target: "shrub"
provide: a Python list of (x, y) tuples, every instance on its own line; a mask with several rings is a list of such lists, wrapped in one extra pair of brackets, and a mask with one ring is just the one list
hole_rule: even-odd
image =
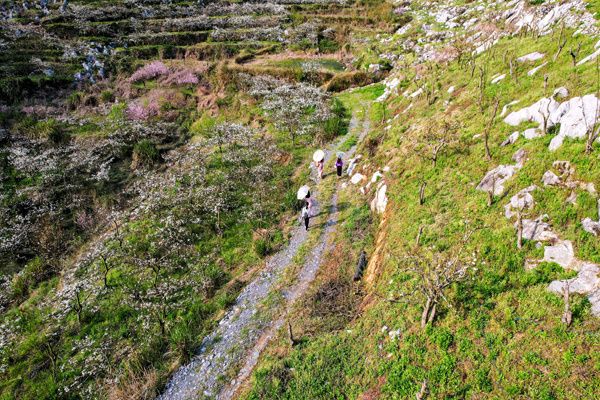
[(58, 121), (52, 118), (44, 120), (37, 121), (33, 118), (28, 116), (23, 119), (17, 124), (15, 126), (15, 130), (19, 133), (32, 139), (38, 140), (43, 139), (49, 140), (55, 143), (59, 143), (66, 139), (67, 135)]
[(130, 103), (127, 108), (127, 114), (130, 119), (143, 121), (148, 119), (159, 114), (160, 107), (156, 101), (150, 101), (145, 105), (141, 104), (137, 102)]
[(112, 106), (110, 111), (107, 117), (108, 120), (113, 123), (117, 123), (121, 122), (125, 120), (126, 112), (127, 105), (124, 103), (120, 103)]
[(177, 86), (186, 85), (194, 85), (199, 83), (199, 79), (194, 72), (188, 69), (181, 69), (172, 72), (164, 78), (164, 83), (168, 85), (179, 85)]
[(320, 52), (325, 53), (333, 53), (339, 50), (340, 46), (339, 45), (336, 41), (329, 39), (323, 39), (319, 41), (318, 47)]
[(166, 75), (169, 71), (165, 64), (160, 61), (155, 61), (142, 67), (132, 74), (132, 75), (129, 79), (130, 82), (136, 82), (143, 81), (155, 78), (159, 76)]
[(447, 351), (454, 342), (454, 337), (452, 333), (448, 329), (444, 328), (438, 328), (436, 329), (432, 329), (432, 333), (431, 338), (442, 350)]
[(111, 103), (114, 101), (115, 97), (113, 92), (109, 90), (105, 90), (101, 92), (100, 97), (102, 102), (105, 103)]
[(151, 140), (145, 139), (135, 144), (133, 151), (134, 153), (134, 157), (140, 164), (144, 164), (149, 165), (159, 160), (160, 154), (155, 144)]
[(36, 257), (27, 263), (21, 273), (15, 275), (12, 282), (12, 292), (14, 297), (21, 298), (27, 296), (30, 292), (32, 290), (36, 288), (38, 284), (46, 280), (54, 274), (55, 270), (44, 262), (42, 258)]
[(351, 72), (347, 72), (338, 74), (332, 78), (326, 86), (326, 90), (330, 92), (340, 92), (355, 86), (364, 86), (373, 82), (373, 78), (367, 73), (363, 71), (355, 71)]
[(564, 270), (561, 266), (555, 263), (543, 262), (534, 269), (525, 273), (519, 274), (517, 279), (520, 286), (525, 287), (541, 284), (546, 284), (558, 279), (562, 279), (568, 277), (569, 273)]
[(74, 110), (75, 109), (80, 105), (83, 98), (83, 93), (79, 91), (75, 91), (68, 96), (67, 101), (67, 106), (70, 110)]

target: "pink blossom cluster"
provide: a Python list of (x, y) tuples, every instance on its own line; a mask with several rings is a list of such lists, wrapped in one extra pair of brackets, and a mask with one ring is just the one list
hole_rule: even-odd
[(160, 108), (158, 102), (154, 101), (150, 101), (146, 104), (141, 104), (138, 102), (133, 102), (128, 105), (127, 112), (127, 116), (132, 120), (143, 121), (147, 120), (152, 117), (158, 115)]
[(168, 85), (193, 85), (198, 84), (199, 80), (195, 73), (188, 69), (179, 69), (173, 71), (164, 79), (164, 83)]
[(136, 82), (143, 81), (167, 74), (169, 70), (163, 62), (159, 61), (154, 61), (142, 67), (132, 74), (132, 75), (129, 79), (130, 82)]

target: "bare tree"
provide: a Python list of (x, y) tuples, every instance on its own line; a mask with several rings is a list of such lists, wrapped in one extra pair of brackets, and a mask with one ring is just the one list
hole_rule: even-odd
[(518, 76), (518, 72), (516, 66), (517, 66), (516, 61), (514, 57), (512, 57), (509, 61), (509, 67), (510, 75), (514, 80), (516, 85), (517, 84), (519, 83)]
[(290, 344), (291, 347), (293, 347), (298, 343), (296, 339), (294, 337), (291, 324), (289, 321), (287, 325), (288, 340)]
[(416, 246), (420, 246), (420, 242), (421, 238), (424, 228), (422, 225), (418, 227), (420, 228), (419, 229), (416, 237), (415, 244)]
[[(542, 117), (542, 126), (543, 134), (546, 135), (548, 131), (548, 123), (550, 116), (550, 109), (551, 99), (549, 99), (545, 104), (545, 108), (542, 103), (539, 108), (539, 112)], [(545, 109), (542, 108), (544, 107)]]
[(517, 210), (517, 245), (518, 249), (521, 249), (523, 244), (523, 222), (521, 209)]
[(78, 285), (75, 289), (75, 291), (72, 306), (76, 313), (79, 325), (82, 324), (84, 308), (85, 308), (85, 304), (87, 300), (90, 296), (90, 292), (85, 292), (82, 285)]
[[(593, 150), (593, 145), (596, 140), (600, 137), (600, 125), (598, 119), (598, 110), (600, 106), (599, 102), (600, 94), (600, 59), (596, 58), (596, 106), (594, 112), (593, 125), (590, 127), (588, 127), (588, 131), (585, 152), (590, 155)], [(585, 110), (585, 106), (581, 109)], [(586, 117), (583, 119), (587, 121)]]
[(436, 124), (433, 126), (429, 126), (425, 135), (424, 136), (425, 142), (423, 149), (425, 153), (425, 157), (431, 159), (434, 169), (437, 165), (437, 161), (444, 150), (450, 146), (455, 144), (456, 140), (454, 133), (455, 129), (456, 129), (454, 125), (446, 121), (445, 121), (440, 124)]
[(423, 400), (425, 397), (427, 393), (427, 379), (423, 380), (421, 387), (419, 391), (416, 395), (416, 400)]
[(581, 48), (581, 42), (578, 42), (578, 45), (576, 49), (575, 49), (572, 47), (571, 47), (569, 52), (571, 56), (573, 65), (573, 67), (576, 67), (577, 63), (577, 59), (579, 55)]
[(484, 132), (484, 137), (485, 153), (487, 160), (491, 160), (491, 154), (489, 146), (489, 134), (494, 121), (496, 117), (499, 105), (499, 98), (496, 98), (495, 104), (493, 110), (492, 115), (488, 123)]
[(423, 181), (420, 187), (419, 192), (419, 204), (422, 205), (424, 204), (425, 200), (425, 189), (427, 184), (426, 181)]
[(480, 109), (483, 113), (484, 109), (484, 102), (487, 74), (487, 65), (482, 66), (484, 67), (479, 66), (480, 73), (480, 77), (478, 86), (479, 88), (479, 103)]
[(565, 37), (564, 30), (564, 26), (565, 28), (564, 21), (561, 26), (560, 35), (559, 33), (558, 42), (558, 48), (553, 58), (553, 60), (555, 63), (560, 54), (565, 46), (567, 42), (567, 38)]
[(450, 303), (446, 297), (445, 292), (451, 285), (464, 279), (467, 275), (469, 268), (468, 263), (463, 261), (462, 256), (464, 245), (470, 236), (470, 233), (465, 236), (464, 241), (458, 251), (450, 251), (442, 253), (437, 253), (429, 254), (424, 251), (419, 250), (407, 256), (407, 271), (413, 274), (417, 280), (417, 288), (423, 295), (424, 301), (423, 310), (421, 316), (420, 325), (423, 329), (427, 324), (431, 324), (435, 319), (439, 302), (444, 301), (449, 305)]
[(569, 281), (565, 281), (565, 285), (563, 288), (564, 310), (561, 320), (566, 326), (567, 328), (571, 325), (572, 321), (572, 313), (570, 309), (570, 286)]

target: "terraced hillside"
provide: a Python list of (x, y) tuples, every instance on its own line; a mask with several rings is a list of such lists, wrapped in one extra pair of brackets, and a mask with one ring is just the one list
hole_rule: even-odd
[(328, 92), (383, 78), (383, 73), (370, 73), (352, 60), (352, 30), (391, 30), (403, 22), (388, 14), (389, 4), (327, 1), (272, 2), (92, 1), (2, 3), (0, 124), (1, 195), (0, 230), (0, 398), (148, 398), (158, 396), (177, 367), (191, 358), (246, 285), (258, 276), (268, 258), (291, 240), (296, 210), (295, 189), (307, 179), (304, 169), (311, 147), (326, 144), (347, 130), (350, 113)]
[[(368, 8), (341, 1), (230, 2), (150, 1), (69, 1), (66, 6), (59, 2), (23, 2), (27, 7), (4, 4), (2, 38), (2, 67), (0, 78), (3, 96), (18, 96), (24, 93), (34, 93), (43, 87), (64, 88), (75, 76), (78, 81), (96, 81), (113, 74), (123, 72), (140, 60), (159, 58), (166, 59), (187, 59), (218, 60), (238, 54), (261, 50), (276, 51), (290, 44), (299, 49), (317, 48), (326, 52), (334, 51), (345, 43), (343, 36), (351, 29), (361, 28), (370, 31), (374, 29), (389, 28), (394, 18), (379, 19), (376, 13), (369, 16)], [(48, 3), (43, 10), (39, 3)]]

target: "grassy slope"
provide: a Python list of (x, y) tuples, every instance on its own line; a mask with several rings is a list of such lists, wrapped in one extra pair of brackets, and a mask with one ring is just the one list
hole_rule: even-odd
[[(401, 256), (413, 243), (420, 225), (425, 227), (421, 245), (442, 251), (458, 248), (465, 231), (478, 226), (464, 252), (475, 255), (477, 271), (471, 279), (453, 287), (434, 325), (422, 330), (418, 327), (423, 302), (398, 257), (384, 258), (380, 274), (355, 319), (332, 328), (303, 332), (302, 344), (290, 350), (282, 343), (265, 355), (255, 374), (249, 398), (317, 399), (354, 398), (365, 391), (383, 398), (413, 398), (425, 378), (432, 398), (532, 398), (536, 399), (595, 398), (600, 383), (599, 320), (590, 315), (588, 299), (577, 295), (573, 300), (574, 323), (568, 330), (561, 323), (562, 299), (546, 291), (548, 281), (569, 275), (556, 265), (544, 264), (531, 273), (523, 269), (525, 258), (540, 258), (542, 251), (529, 242), (521, 252), (516, 249), (515, 232), (510, 221), (503, 217), (503, 207), (517, 191), (534, 183), (541, 187), (541, 176), (555, 160), (568, 160), (575, 166), (577, 179), (600, 184), (598, 149), (590, 156), (584, 154), (584, 143), (568, 141), (554, 154), (546, 150), (551, 136), (527, 142), (521, 137), (516, 144), (501, 148), (498, 144), (514, 130), (497, 118), (491, 129), (492, 162), (485, 161), (482, 139), (473, 139), (473, 135), (481, 133), (490, 117), (494, 95), (499, 97), (501, 105), (520, 98), (519, 108), (530, 105), (544, 95), (543, 76), (548, 73), (548, 92), (565, 85), (573, 96), (596, 92), (596, 75), (594, 62), (573, 70), (568, 52), (564, 50), (556, 63), (550, 60), (556, 49), (556, 38), (504, 38), (493, 51), (477, 58), (477, 65), (488, 64), (487, 83), (495, 73), (508, 73), (506, 54), (519, 56), (535, 50), (546, 53), (550, 64), (531, 78), (525, 73), (536, 64), (519, 66), (519, 84), (508, 78), (497, 85), (486, 85), (483, 113), (478, 104), (478, 78), (455, 62), (436, 71), (440, 99), (430, 107), (422, 97), (407, 114), (402, 114), (411, 101), (400, 97), (390, 102), (387, 115), (399, 115), (386, 135), (381, 124), (370, 135), (383, 140), (374, 162), (383, 167), (391, 161), (390, 202), (381, 234), (386, 236), (385, 252)], [(581, 218), (596, 216), (595, 198), (578, 190), (577, 206), (565, 205), (567, 190), (543, 188), (533, 194), (537, 204), (531, 215), (548, 214), (556, 232), (563, 238), (572, 240), (579, 258), (600, 263), (600, 243), (580, 227)], [(486, 195), (473, 189), (488, 170), (500, 164), (511, 164), (511, 157), (518, 148), (527, 149), (530, 159), (506, 186), (508, 194), (487, 208)], [(458, 128), (450, 133), (457, 141), (442, 156), (435, 169), (418, 148), (426, 128), (445, 120), (455, 122)], [(595, 41), (588, 37), (570, 38), (566, 48), (581, 39), (583, 56), (591, 52)], [(418, 206), (418, 190), (422, 180), (428, 181), (425, 205)], [(346, 260), (335, 273), (347, 278), (353, 259)], [(401, 303), (385, 301), (381, 297), (397, 298), (404, 292), (409, 300)], [(340, 235), (338, 246), (349, 248), (355, 241)], [(400, 330), (400, 339), (392, 340), (383, 327)], [(417, 89), (409, 76), (402, 84), (413, 91)], [(452, 97), (446, 91), (450, 84), (458, 88)], [(324, 309), (320, 303), (311, 305), (316, 312)]]

